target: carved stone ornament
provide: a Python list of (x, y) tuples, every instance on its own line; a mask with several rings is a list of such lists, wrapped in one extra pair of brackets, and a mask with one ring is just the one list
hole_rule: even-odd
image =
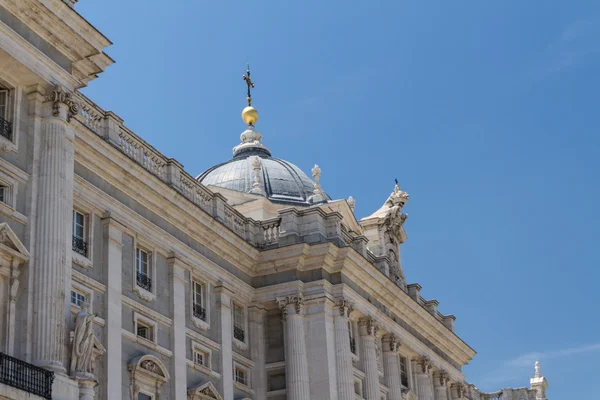
[(368, 317), (366, 318), (361, 318), (359, 321), (359, 326), (365, 329), (367, 335), (371, 336), (375, 336), (376, 335), (379, 328), (375, 323), (375, 322), (372, 317)]
[(143, 355), (132, 360), (128, 366), (128, 369), (131, 375), (130, 384), (131, 397), (135, 399), (140, 390), (149, 391), (152, 393), (158, 393), (164, 383), (168, 381), (170, 377), (168, 370), (160, 359), (151, 355)]
[(83, 377), (93, 377), (93, 365), (96, 358), (105, 352), (104, 348), (93, 332), (93, 323), (95, 315), (88, 312), (88, 304), (84, 303), (81, 310), (77, 315), (75, 321), (75, 327), (72, 334), (70, 371), (72, 376)]
[(324, 193), (319, 182), (321, 175), (321, 170), (320, 168), (316, 163), (312, 169), (311, 168), (312, 175), (315, 181), (314, 187), (314, 191), (313, 192), (315, 196), (322, 196)]
[(349, 196), (347, 200), (348, 205), (352, 211), (354, 211), (356, 203), (355, 198), (354, 200), (353, 196)]
[(201, 385), (194, 388), (188, 389), (187, 393), (188, 395), (188, 400), (209, 400), (207, 399), (223, 400), (222, 396), (218, 392), (215, 386), (210, 382)]
[(402, 227), (407, 219), (409, 214), (401, 213), (401, 208), (394, 208), (389, 212), (385, 218), (384, 223), (388, 231), (395, 237), (400, 239), (400, 242), (404, 242), (403, 237)]
[(444, 371), (438, 371), (434, 373), (434, 383), (438, 386), (446, 387), (449, 382), (449, 378), (448, 374)]
[(393, 191), (387, 199), (385, 204), (389, 206), (389, 207), (398, 206), (401, 208), (405, 205), (409, 198), (409, 194), (401, 190), (398, 184), (396, 183)]
[(397, 352), (399, 345), (398, 340), (396, 336), (392, 334), (388, 334), (388, 335), (383, 336), (382, 341), (384, 348), (382, 349), (386, 352)]
[(253, 186), (250, 192), (251, 193), (258, 194), (262, 194), (261, 181), (260, 176), (260, 172), (262, 168), (262, 163), (260, 157), (256, 156), (252, 157), (253, 179)]
[(351, 312), (352, 312), (353, 308), (352, 304), (348, 301), (344, 299), (340, 299), (338, 303), (339, 310), (340, 314), (340, 316), (347, 317), (348, 317)]
[(74, 98), (73, 93), (66, 91), (62, 86), (58, 85), (53, 88), (53, 89), (49, 95), (47, 96), (47, 100), (53, 102), (52, 108), (53, 112), (53, 116), (58, 117), (60, 114), (60, 104), (63, 104), (67, 106), (67, 122), (71, 121), (71, 118), (79, 113), (80, 109), (80, 105)]
[(425, 357), (422, 357), (418, 362), (418, 363), (421, 368), (423, 374), (429, 374), (432, 367), (430, 360)]
[(289, 296), (278, 298), (277, 299), (278, 304), (280, 309), (281, 309), (284, 316), (288, 315), (288, 306), (293, 304), (296, 314), (301, 314), (301, 307), (304, 303), (304, 299), (302, 295), (298, 295), (296, 296)]

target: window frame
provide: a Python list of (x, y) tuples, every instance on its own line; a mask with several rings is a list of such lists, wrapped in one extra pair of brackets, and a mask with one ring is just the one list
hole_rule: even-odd
[[(194, 325), (198, 328), (203, 331), (210, 329), (210, 299), (209, 295), (210, 291), (210, 284), (206, 281), (201, 279), (194, 275), (192, 275), (190, 281), (190, 318)], [(201, 286), (203, 291), (202, 294), (202, 306), (205, 311), (205, 321), (199, 318), (194, 315), (194, 306), (196, 302), (196, 286), (197, 284)]]
[[(133, 288), (140, 298), (146, 301), (155, 301), (156, 297), (156, 288), (157, 284), (156, 279), (156, 265), (157, 253), (155, 249), (144, 241), (134, 237), (133, 244), (133, 263), (132, 267), (133, 271), (132, 274)], [(138, 250), (145, 252), (149, 258), (146, 264), (149, 271), (147, 275), (151, 282), (150, 291), (138, 284), (137, 280), (138, 266)]]
[[(154, 349), (158, 344), (158, 323), (155, 321), (145, 316), (134, 311), (134, 322), (133, 333), (136, 337), (136, 341), (149, 345)], [(146, 338), (142, 336), (138, 335), (138, 324), (144, 325), (152, 329), (152, 338), (150, 339)]]
[[(246, 350), (248, 347), (248, 313), (247, 306), (240, 303), (232, 300), (231, 302), (232, 324), (232, 336), (233, 342), (235, 346), (242, 350)], [(235, 337), (235, 333), (236, 323), (236, 306), (240, 307), (242, 311), (242, 317), (243, 321), (238, 328), (243, 329), (244, 335), (244, 341), (240, 340)]]
[(7, 92), (6, 114), (5, 119), (12, 124), (11, 136), (10, 140), (0, 134), (0, 151), (9, 152), (18, 152), (18, 148), (20, 132), (20, 118), (21, 110), (19, 106), (22, 102), (23, 92), (16, 82), (10, 80), (4, 75), (0, 81), (0, 90)]
[[(409, 368), (408, 370), (408, 357), (404, 356), (403, 354), (399, 353), (398, 356), (398, 362), (399, 366), (400, 374), (401, 385), (406, 388), (410, 390)], [(404, 374), (406, 381), (406, 385), (404, 385), (402, 377), (403, 377), (403, 373)], [(404, 359), (404, 364), (403, 362)]]
[[(83, 285), (79, 283), (72, 279), (71, 287), (71, 291), (78, 293), (84, 296), (88, 304), (88, 312), (93, 314), (94, 296), (94, 291), (88, 287)], [(77, 314), (81, 310), (81, 306), (80, 306), (71, 302), (70, 301), (71, 311), (73, 314)]]
[[(233, 383), (235, 387), (244, 392), (254, 394), (252, 387), (252, 368), (249, 366), (239, 362), (240, 361), (233, 360), (232, 377)], [(237, 371), (239, 370), (245, 374), (245, 383), (241, 382), (237, 380)]]
[[(93, 244), (94, 238), (95, 218), (96, 214), (91, 206), (86, 206), (78, 199), (74, 199), (73, 204), (73, 210), (72, 217), (73, 219), (76, 212), (83, 215), (84, 219), (83, 240), (87, 246), (87, 251), (85, 256), (78, 252), (72, 249), (72, 260), (74, 264), (83, 268), (92, 268), (93, 264), (94, 248)], [(71, 223), (72, 237), (74, 237), (74, 222), (72, 219)]]

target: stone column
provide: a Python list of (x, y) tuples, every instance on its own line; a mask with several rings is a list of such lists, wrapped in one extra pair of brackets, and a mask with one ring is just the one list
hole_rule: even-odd
[(398, 354), (397, 353), (397, 349), (399, 345), (395, 336), (391, 334), (384, 336), (382, 340), (383, 348), (383, 358), (385, 382), (389, 389), (390, 399), (402, 399), (402, 388), (401, 377)]
[(222, 372), (220, 381), (223, 399), (233, 399), (233, 353), (232, 344), (233, 340), (232, 335), (233, 326), (232, 311), (232, 304), (231, 300), (234, 293), (225, 283), (220, 282), (214, 287), (217, 294), (217, 299), (221, 324), (221, 358)]
[(310, 400), (310, 395), (309, 374), (308, 369), (307, 352), (305, 338), (304, 319), (302, 309), (304, 300), (302, 296), (289, 296), (281, 298), (276, 298), (285, 320), (286, 326), (285, 361), (286, 363), (286, 388), (288, 400)]
[(259, 305), (254, 305), (249, 307), (249, 339), (251, 343), (251, 358), (254, 362), (255, 366), (252, 374), (253, 384), (253, 388), (255, 392), (255, 398), (262, 399), (267, 397), (266, 393), (268, 389), (267, 383), (266, 364), (265, 322), (266, 310)]
[(35, 155), (39, 161), (38, 167), (37, 216), (35, 238), (35, 265), (32, 269), (33, 277), (33, 330), (32, 357), (35, 364), (59, 373), (65, 373), (66, 327), (66, 288), (70, 287), (71, 265), (71, 232), (74, 156), (74, 131), (68, 126), (68, 121), (75, 106), (70, 94), (57, 87), (48, 99), (53, 103), (44, 105), (51, 115), (42, 119), (39, 152)]
[(431, 372), (431, 366), (430, 361), (424, 358), (417, 361), (417, 368), (416, 372), (417, 380), (418, 400), (433, 400), (434, 398), (432, 391)]
[(123, 226), (107, 213), (103, 217), (102, 221), (103, 227), (103, 266), (106, 273), (106, 280), (107, 284), (105, 309), (106, 317), (105, 339), (106, 357), (106, 399), (121, 398), (122, 394), (122, 371), (123, 367), (122, 352), (122, 303), (121, 299), (122, 293), (122, 234)]
[(447, 385), (449, 378), (446, 372), (442, 371), (437, 371), (433, 373), (434, 393), (434, 400), (448, 400), (448, 392)]
[(341, 299), (338, 303), (337, 308), (334, 312), (335, 340), (337, 378), (338, 400), (354, 400), (355, 396), (354, 389), (354, 382), (353, 369), (352, 354), (350, 346), (350, 335), (348, 323), (349, 317), (352, 307), (348, 301)]
[(366, 400), (380, 400), (380, 391), (379, 376), (376, 349), (375, 336), (378, 329), (373, 319), (369, 317), (359, 319), (359, 331), (361, 343), (361, 360), (365, 370), (366, 377), (364, 394)]
[(185, 288), (186, 284), (186, 269), (184, 264), (173, 255), (168, 260), (170, 272), (172, 300), (171, 309), (172, 321), (171, 348), (173, 352), (172, 361), (173, 369), (172, 373), (171, 392), (172, 399), (177, 400), (187, 400), (187, 373), (186, 350), (186, 326), (185, 322), (186, 316)]

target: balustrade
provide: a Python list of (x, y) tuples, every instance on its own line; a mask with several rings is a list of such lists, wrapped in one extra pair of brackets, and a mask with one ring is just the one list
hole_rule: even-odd
[(0, 383), (8, 385), (47, 399), (52, 399), (52, 385), (54, 378), (54, 372), (41, 368), (0, 352)]
[(263, 234), (264, 244), (266, 245), (270, 245), (278, 243), (280, 235), (280, 229), (281, 219), (277, 218), (279, 219), (264, 221), (261, 225)]

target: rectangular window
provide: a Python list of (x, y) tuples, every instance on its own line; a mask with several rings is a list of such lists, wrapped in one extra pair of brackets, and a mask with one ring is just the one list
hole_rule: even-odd
[(356, 341), (354, 335), (354, 331), (353, 326), (351, 321), (349, 319), (348, 324), (349, 335), (350, 345), (351, 353), (356, 354)]
[(137, 398), (137, 400), (153, 400), (152, 396), (148, 395), (144, 393), (138, 393)]
[(8, 118), (8, 107), (9, 95), (9, 91), (4, 89), (0, 89), (0, 118), (7, 120)]
[(154, 327), (151, 325), (144, 322), (138, 320), (137, 323), (136, 333), (137, 335), (138, 336), (151, 341), (154, 341)]
[(139, 248), (136, 248), (136, 282), (138, 286), (150, 292), (152, 288), (152, 283), (150, 267), (150, 258), (148, 252)]
[(77, 291), (73, 290), (71, 290), (71, 304), (81, 307), (85, 303), (87, 299), (85, 295)]
[(243, 306), (234, 303), (233, 307), (234, 309), (234, 338), (242, 342), (246, 341), (245, 340), (245, 319), (244, 310)]
[(206, 322), (206, 313), (204, 297), (205, 295), (205, 287), (203, 283), (197, 281), (193, 281), (193, 316)]
[(204, 352), (197, 349), (195, 350), (194, 351), (194, 363), (203, 366), (207, 366), (207, 354)]
[(401, 378), (401, 382), (404, 387), (408, 388), (408, 380), (407, 365), (406, 363), (407, 361), (405, 357), (400, 356), (400, 366)]
[(5, 186), (0, 184), (0, 202), (5, 203), (5, 205), (8, 201), (8, 188)]
[(236, 365), (235, 370), (235, 381), (246, 386), (248, 385), (248, 380), (247, 371), (244, 369)]
[(87, 251), (87, 244), (85, 240), (85, 225), (86, 219), (85, 215), (80, 212), (76, 210), (73, 210), (72, 227), (72, 249), (76, 252), (86, 257), (88, 256)]
[(0, 135), (7, 139), (12, 141), (12, 125), (10, 121), (8, 116), (9, 112), (9, 91), (2, 89), (0, 92)]

